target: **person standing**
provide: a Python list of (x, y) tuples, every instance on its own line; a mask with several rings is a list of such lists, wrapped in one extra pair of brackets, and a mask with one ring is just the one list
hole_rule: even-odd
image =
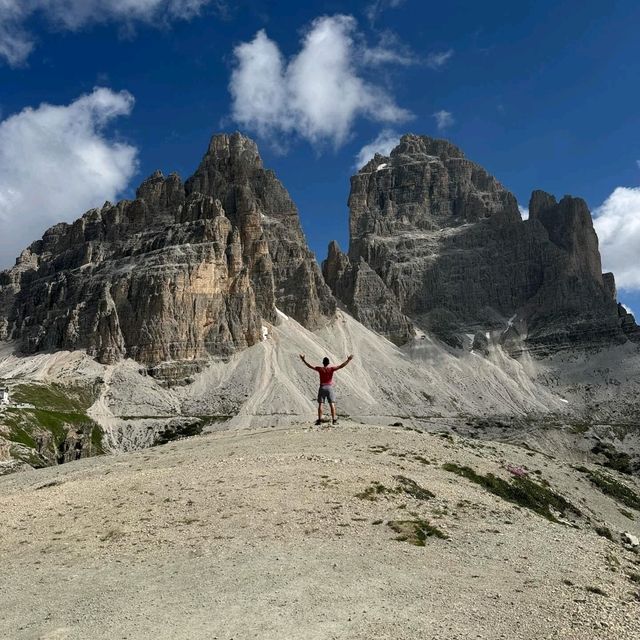
[(325, 357), (322, 362), (322, 366), (313, 366), (306, 361), (304, 354), (300, 354), (301, 361), (309, 368), (318, 371), (320, 382), (317, 399), (318, 403), (318, 418), (315, 424), (319, 426), (322, 422), (323, 412), (323, 402), (328, 401), (330, 406), (332, 421), (333, 426), (337, 424), (336, 399), (333, 376), (335, 371), (343, 368), (351, 362), (353, 355), (349, 355), (347, 359), (341, 364), (337, 366), (330, 366), (330, 361), (328, 357)]

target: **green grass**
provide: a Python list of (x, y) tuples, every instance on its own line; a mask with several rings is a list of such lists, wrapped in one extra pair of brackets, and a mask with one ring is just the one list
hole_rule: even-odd
[(386, 494), (396, 494), (399, 492), (397, 490), (389, 488), (379, 482), (375, 481), (363, 491), (356, 494), (356, 497), (365, 500), (376, 501), (379, 496)]
[(382, 495), (398, 495), (405, 494), (417, 500), (427, 500), (436, 496), (430, 491), (422, 487), (413, 480), (404, 476), (399, 475), (393, 477), (399, 484), (394, 488), (387, 487), (379, 482), (375, 481), (363, 491), (356, 494), (356, 497), (364, 500), (375, 501)]
[(88, 434), (91, 448), (90, 455), (103, 454), (102, 433), (100, 427), (87, 414), (87, 410), (94, 402), (97, 396), (97, 389), (93, 386), (29, 383), (20, 383), (11, 386), (10, 392), (12, 403), (32, 405), (32, 408), (10, 407), (0, 414), (0, 430), (7, 439), (28, 449), (15, 449), (15, 456), (33, 466), (44, 466), (55, 463), (61, 455), (61, 448), (71, 431)]
[(390, 521), (386, 524), (396, 533), (399, 534), (396, 540), (401, 541), (405, 541), (416, 546), (425, 546), (427, 538), (432, 537), (443, 539), (449, 538), (445, 533), (425, 520), (421, 519), (415, 520), (400, 520)]
[(549, 520), (555, 522), (559, 522), (552, 510), (564, 517), (568, 513), (581, 516), (579, 509), (573, 505), (562, 496), (556, 493), (548, 487), (538, 483), (526, 477), (513, 478), (510, 482), (492, 474), (482, 475), (477, 473), (468, 466), (461, 466), (454, 463), (444, 463), (443, 469), (461, 476), (481, 486), (490, 492), (512, 503), (529, 509)]
[(97, 394), (92, 387), (75, 385), (62, 385), (55, 383), (51, 384), (18, 384), (11, 388), (11, 398), (13, 402), (31, 404), (37, 409), (67, 413), (84, 413), (96, 400)]
[(627, 507), (640, 510), (640, 496), (628, 486), (609, 475), (603, 472), (595, 470), (591, 470), (583, 466), (574, 468), (586, 475), (589, 480), (605, 494), (613, 498)]

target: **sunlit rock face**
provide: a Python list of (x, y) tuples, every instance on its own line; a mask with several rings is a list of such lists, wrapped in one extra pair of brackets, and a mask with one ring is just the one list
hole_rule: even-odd
[(73, 223), (55, 225), (21, 254), (13, 268), (0, 274), (0, 338), (18, 340), (24, 353), (65, 349), (85, 349), (105, 364), (128, 356), (148, 366), (152, 373), (177, 376), (211, 357), (226, 357), (261, 340), (263, 322), (278, 322), (276, 306), (312, 330), (322, 326), (334, 316), (335, 301), (303, 236), (297, 211), (286, 190), (271, 171), (264, 169), (255, 143), (240, 134), (214, 136), (197, 172), (184, 185), (176, 174), (165, 177), (158, 171), (140, 185), (134, 201), (124, 201), (89, 211)]

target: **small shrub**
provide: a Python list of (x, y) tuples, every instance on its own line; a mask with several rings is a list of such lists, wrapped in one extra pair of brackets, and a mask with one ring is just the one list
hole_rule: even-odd
[(604, 537), (611, 541), (615, 541), (613, 535), (611, 531), (608, 527), (604, 526), (596, 526), (595, 525), (594, 530), (599, 536)]
[(376, 501), (379, 495), (387, 494), (396, 493), (396, 491), (387, 487), (376, 481), (373, 481), (371, 485), (361, 492), (356, 494), (356, 497), (365, 500)]
[(425, 546), (427, 537), (436, 537), (442, 539), (447, 539), (448, 537), (444, 532), (422, 519), (406, 520), (389, 521), (388, 526), (395, 532), (399, 534), (396, 540), (401, 541), (405, 541), (416, 546)]
[(435, 497), (433, 493), (422, 487), (413, 480), (404, 476), (398, 475), (393, 478), (400, 483), (396, 488), (390, 488), (385, 486), (379, 482), (375, 481), (363, 491), (356, 494), (356, 497), (365, 500), (376, 501), (379, 496), (384, 495), (393, 495), (406, 494), (418, 500), (426, 500)]
[(596, 455), (601, 454), (607, 459), (603, 464), (603, 466), (613, 469), (625, 474), (631, 474), (633, 473), (630, 456), (626, 453), (617, 451), (617, 449), (611, 444), (599, 442), (590, 451)]
[(404, 476), (399, 475), (394, 477), (400, 484), (399, 488), (405, 493), (418, 500), (427, 500), (436, 496), (430, 491), (420, 486), (413, 480)]

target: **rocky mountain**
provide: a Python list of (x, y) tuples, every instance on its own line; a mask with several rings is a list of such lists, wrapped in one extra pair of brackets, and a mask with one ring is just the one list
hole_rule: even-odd
[[(408, 423), (419, 429), (491, 430), (495, 438), (520, 437), (538, 423), (546, 445), (606, 458), (636, 472), (640, 467), (637, 397), (640, 377), (640, 328), (617, 301), (613, 274), (602, 274), (597, 240), (586, 204), (579, 199), (533, 192), (528, 221), (522, 221), (515, 198), (483, 169), (448, 142), (407, 135), (389, 157), (377, 156), (352, 179), (349, 253), (332, 243), (322, 273), (306, 244), (295, 205), (273, 172), (264, 168), (255, 143), (240, 134), (214, 136), (196, 173), (184, 183), (175, 175), (154, 174), (141, 184), (134, 199), (87, 212), (72, 224), (57, 224), (21, 254), (14, 267), (0, 274), (0, 382), (9, 389), (10, 404), (0, 407), (0, 470), (55, 464), (103, 452), (139, 449), (205, 430), (290, 423), (313, 413), (317, 380), (296, 357), (302, 352), (318, 363), (325, 355), (335, 362), (354, 352), (356, 361), (340, 373), (339, 408), (353, 419), (370, 424)], [(552, 443), (545, 429), (553, 423), (559, 432)]]
[(312, 330), (323, 326), (335, 313), (335, 301), (304, 238), (296, 207), (273, 172), (264, 168), (255, 143), (239, 134), (214, 136), (197, 172), (184, 185), (176, 174), (165, 177), (158, 171), (140, 185), (135, 199), (89, 211), (72, 224), (60, 223), (46, 231), (43, 238), (24, 250), (13, 268), (0, 274), (0, 338), (18, 341), (23, 352), (85, 349), (101, 363), (111, 363), (128, 356), (147, 366), (152, 374), (177, 380), (200, 368), (212, 356), (226, 357), (261, 340), (263, 322), (278, 323), (276, 307)]
[(515, 197), (479, 165), (465, 158), (462, 151), (447, 141), (406, 134), (388, 157), (377, 155), (352, 178), (350, 198), (350, 242), (348, 254), (342, 253), (336, 243), (331, 243), (323, 269), (325, 278), (335, 294), (358, 320), (401, 345), (409, 340), (416, 325), (458, 348), (467, 343), (481, 353), (495, 336), (511, 355), (518, 355), (525, 349), (539, 356), (574, 347), (591, 348), (640, 340), (635, 322), (617, 302), (613, 274), (602, 274), (598, 243), (588, 208), (582, 199), (566, 196), (560, 201), (539, 190), (532, 194), (527, 222), (521, 219)]

